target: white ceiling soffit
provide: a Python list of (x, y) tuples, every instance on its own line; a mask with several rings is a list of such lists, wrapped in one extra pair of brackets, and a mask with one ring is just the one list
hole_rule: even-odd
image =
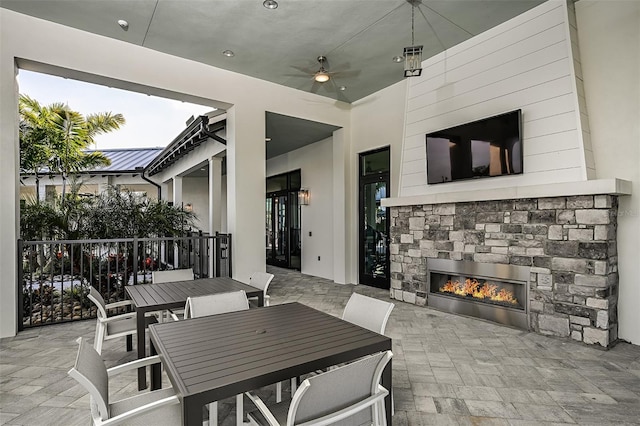
[[(1, 7), (210, 65), (347, 102), (352, 102), (403, 79), (403, 65), (392, 61), (393, 57), (402, 54), (403, 48), (411, 44), (411, 5), (405, 0), (280, 0), (278, 9), (266, 9), (260, 0), (1, 0)], [(415, 44), (424, 46), (424, 60), (540, 4), (545, 0), (421, 0), (415, 12)], [(336, 73), (328, 83), (313, 83), (312, 74), (320, 67), (316, 59), (320, 54), (328, 57), (328, 71)], [(117, 22), (120, 18), (130, 23), (127, 31), (122, 30)], [(236, 53), (234, 57), (225, 57), (222, 52), (228, 49)], [(346, 91), (337, 90), (345, 85)]]

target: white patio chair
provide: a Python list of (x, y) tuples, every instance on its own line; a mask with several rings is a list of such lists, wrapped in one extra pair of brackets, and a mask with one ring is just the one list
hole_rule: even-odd
[(78, 338), (79, 348), (75, 364), (68, 374), (82, 385), (89, 392), (92, 423), (94, 426), (124, 424), (151, 425), (179, 425), (181, 421), (181, 409), (180, 402), (172, 388), (157, 390), (136, 395), (132, 397), (113, 402), (109, 395), (109, 379), (120, 373), (160, 362), (159, 356), (144, 358), (115, 367), (107, 369), (100, 355), (84, 339)]
[[(92, 286), (87, 297), (97, 306), (97, 317), (96, 330), (94, 342), (94, 349), (101, 355), (102, 346), (104, 341), (135, 334), (136, 332), (136, 312), (132, 312), (111, 316), (108, 315), (108, 311), (115, 308), (131, 306), (133, 301), (127, 300), (106, 304), (101, 294)], [(128, 346), (126, 350), (130, 351), (132, 349)]]
[[(184, 311), (184, 318), (187, 319), (238, 311), (247, 310), (249, 309), (248, 299), (244, 290), (214, 294), (187, 298)], [(236, 395), (236, 412), (237, 424), (243, 424), (243, 394)], [(217, 423), (217, 402), (208, 404), (209, 414), (209, 426), (215, 426)], [(172, 315), (174, 320), (178, 319), (177, 315)]]
[[(184, 269), (178, 269), (159, 271), (152, 271), (152, 283), (156, 284), (169, 282), (194, 280), (195, 276), (192, 268), (188, 268)], [(164, 315), (163, 311), (153, 312), (153, 313), (158, 319), (161, 323), (164, 319)], [(180, 310), (167, 310), (167, 318), (173, 313), (181, 313)]]
[(387, 323), (390, 315), (395, 305), (394, 304), (356, 293), (353, 293), (347, 303), (343, 312), (342, 319), (349, 322), (367, 329), (374, 332), (384, 335)]
[[(384, 335), (389, 317), (395, 305), (391, 303), (356, 293), (352, 293), (343, 312), (342, 319), (377, 333)], [(395, 414), (395, 405), (393, 397), (393, 391), (391, 390), (392, 414)]]
[(391, 350), (368, 356), (330, 371), (310, 377), (303, 381), (293, 397), (288, 407), (283, 402), (268, 408), (261, 399), (250, 391), (247, 395), (258, 409), (247, 414), (251, 424), (276, 426), (283, 425), (364, 425), (385, 426), (386, 422), (384, 399), (389, 393), (380, 383), (382, 372), (392, 356)]
[[(270, 297), (267, 293), (267, 290), (270, 284), (274, 277), (274, 275), (269, 273), (263, 272), (254, 272), (250, 277), (249, 281), (249, 285), (257, 288), (263, 290), (264, 300), (264, 306), (269, 306)], [(253, 301), (255, 301), (257, 307), (257, 297), (249, 297), (250, 304)]]
[(152, 271), (152, 283), (160, 283), (180, 281), (194, 280), (194, 273), (192, 267), (187, 269), (178, 269), (159, 271)]

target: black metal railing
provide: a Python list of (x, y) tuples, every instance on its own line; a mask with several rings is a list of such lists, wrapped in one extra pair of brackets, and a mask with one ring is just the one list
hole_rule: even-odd
[(199, 233), (181, 237), (40, 241), (18, 241), (18, 251), (20, 258), (18, 264), (18, 318), (19, 329), (96, 317), (95, 307), (86, 297), (90, 285), (97, 289), (108, 303), (125, 299), (125, 286), (151, 283), (151, 272), (157, 270), (193, 268), (196, 277), (231, 276), (231, 234), (208, 235)]

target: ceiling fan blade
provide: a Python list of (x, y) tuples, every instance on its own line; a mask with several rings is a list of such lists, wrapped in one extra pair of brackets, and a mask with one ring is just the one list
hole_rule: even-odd
[(318, 82), (314, 80), (314, 81), (310, 90), (311, 94), (312, 93), (316, 94), (322, 85), (322, 83)]
[(309, 79), (313, 78), (313, 75), (297, 74), (284, 74), (281, 76), (285, 77), (302, 78)]
[(318, 70), (318, 68), (311, 68), (301, 67), (293, 65), (289, 66), (303, 73), (310, 75), (314, 75)]
[(361, 70), (352, 70), (348, 71), (344, 70), (346, 71), (338, 71), (330, 73), (330, 74), (342, 77), (344, 78), (357, 77), (361, 74)]
[(332, 78), (326, 83), (324, 83), (327, 91), (333, 93), (338, 91), (338, 89), (334, 79)]

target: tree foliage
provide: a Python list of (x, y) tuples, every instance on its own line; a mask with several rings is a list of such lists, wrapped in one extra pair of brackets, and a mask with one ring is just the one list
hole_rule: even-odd
[(63, 178), (63, 195), (66, 191), (66, 179), (70, 174), (96, 167), (110, 164), (110, 160), (100, 152), (86, 152), (95, 141), (95, 136), (116, 130), (126, 123), (122, 114), (115, 114), (108, 112), (90, 114), (85, 117), (80, 113), (72, 110), (66, 105), (62, 103), (55, 103), (45, 106), (41, 105), (38, 101), (26, 95), (21, 95), (19, 99), (19, 111), (20, 167), (22, 173), (33, 173), (38, 180), (41, 175), (48, 173), (60, 173)]
[(42, 202), (35, 200), (26, 203), (21, 209), (21, 236), (22, 240), (59, 239), (71, 240), (84, 239), (118, 239), (116, 238), (179, 236), (183, 235), (193, 227), (196, 216), (180, 207), (169, 205), (165, 200), (153, 200), (139, 196), (128, 190), (119, 190), (111, 185), (105, 191), (95, 196), (82, 196), (78, 194), (79, 184), (73, 184), (68, 194), (59, 196), (51, 202)]

